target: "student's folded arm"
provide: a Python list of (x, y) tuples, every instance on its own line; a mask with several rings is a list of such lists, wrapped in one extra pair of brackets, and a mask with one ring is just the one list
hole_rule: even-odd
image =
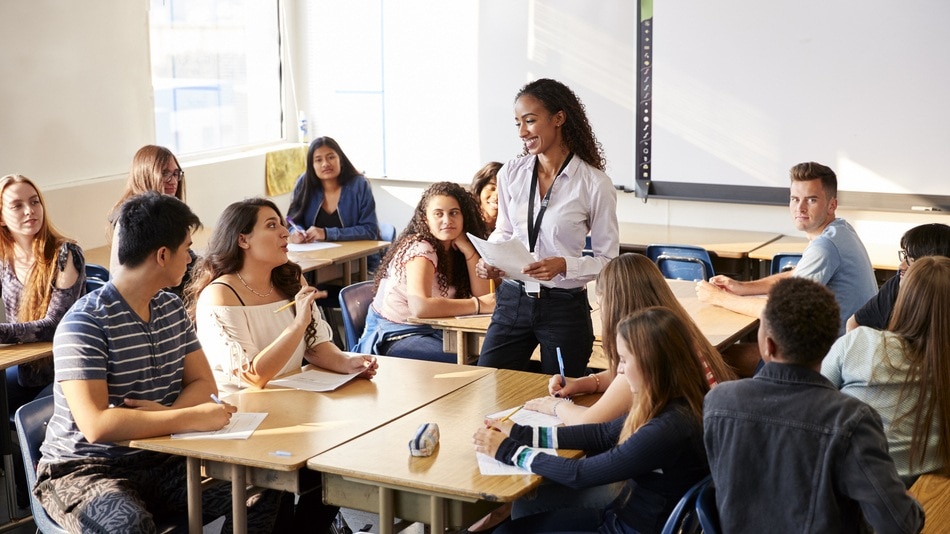
[(436, 276), (435, 268), (429, 260), (420, 255), (409, 260), (406, 264), (407, 290), (407, 297), (410, 314), (415, 317), (440, 317), (466, 315), (473, 314), (480, 310), (480, 304), (476, 305), (473, 298), (463, 299), (457, 299), (431, 296), (431, 288)]

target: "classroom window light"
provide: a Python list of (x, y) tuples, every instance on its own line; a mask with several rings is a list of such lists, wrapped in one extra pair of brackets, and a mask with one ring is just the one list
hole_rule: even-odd
[(167, 147), (180, 156), (272, 142), (282, 138), (279, 20), (277, 1), (243, 0), (151, 0), (150, 16), (151, 63), (154, 97), (156, 143)]

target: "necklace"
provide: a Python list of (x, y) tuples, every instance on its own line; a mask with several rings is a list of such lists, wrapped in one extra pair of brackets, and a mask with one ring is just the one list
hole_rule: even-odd
[(265, 298), (269, 296), (273, 293), (274, 287), (273, 283), (270, 284), (270, 290), (265, 293), (261, 293), (255, 290), (248, 285), (238, 271), (235, 273), (244, 286), (246, 288), (254, 294), (261, 298)]

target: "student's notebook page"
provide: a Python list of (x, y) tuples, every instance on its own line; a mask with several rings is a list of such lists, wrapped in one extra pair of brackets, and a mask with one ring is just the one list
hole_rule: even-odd
[(526, 282), (536, 282), (550, 288), (554, 284), (549, 281), (542, 281), (522, 273), (522, 269), (527, 265), (537, 261), (534, 257), (520, 241), (513, 239), (501, 242), (490, 242), (467, 233), (470, 241), (476, 249), (483, 260), (487, 263), (505, 272), (505, 277)]
[(307, 391), (322, 392), (333, 391), (361, 373), (344, 374), (318, 369), (311, 369), (298, 374), (270, 381), (268, 385), (272, 385)]
[(303, 243), (288, 243), (288, 252), (306, 252), (322, 250), (342, 246), (338, 244), (330, 242), (318, 241), (319, 242)]
[(179, 433), (170, 435), (172, 439), (207, 439), (222, 440), (226, 439), (239, 440), (247, 440), (268, 414), (266, 413), (254, 413), (238, 412), (232, 414), (230, 422), (224, 427), (215, 431)]
[[(526, 409), (521, 409), (513, 414), (508, 420), (524, 426), (541, 427), (551, 427), (563, 425), (563, 421), (556, 416)], [(487, 415), (486, 419), (501, 419), (518, 408), (511, 408)]]
[[(477, 463), (481, 475), (486, 476), (521, 475), (530, 474), (530, 471), (517, 466), (505, 464), (483, 453), (476, 452)], [(540, 448), (534, 449), (546, 454), (556, 455), (556, 449)]]

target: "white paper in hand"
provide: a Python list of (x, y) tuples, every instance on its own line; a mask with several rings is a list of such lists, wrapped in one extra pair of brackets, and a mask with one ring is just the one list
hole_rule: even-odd
[(468, 233), (468, 238), (484, 261), (490, 265), (505, 272), (505, 277), (510, 279), (538, 283), (547, 287), (554, 286), (551, 281), (541, 281), (522, 273), (522, 269), (527, 265), (537, 261), (535, 257), (530, 253), (520, 241), (513, 239), (501, 242), (490, 242)]

